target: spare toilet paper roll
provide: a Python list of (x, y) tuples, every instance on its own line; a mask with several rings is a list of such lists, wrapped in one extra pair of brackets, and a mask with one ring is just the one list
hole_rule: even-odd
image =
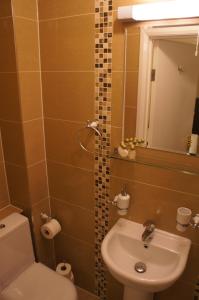
[(55, 219), (51, 219), (50, 221), (41, 226), (41, 232), (43, 236), (47, 239), (53, 239), (61, 230), (61, 226), (57, 220)]
[(74, 281), (74, 277), (72, 272), (71, 265), (67, 263), (59, 263), (56, 268), (56, 272), (60, 275), (65, 277), (73, 281)]

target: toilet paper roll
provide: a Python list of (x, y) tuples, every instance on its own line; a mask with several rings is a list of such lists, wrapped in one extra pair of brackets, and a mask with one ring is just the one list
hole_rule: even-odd
[(55, 219), (51, 219), (50, 221), (41, 226), (41, 232), (43, 236), (47, 239), (53, 239), (61, 230), (61, 226), (57, 220)]
[(74, 277), (72, 272), (71, 265), (67, 263), (59, 263), (56, 268), (56, 272), (60, 275), (65, 277), (71, 280), (72, 281), (74, 281)]

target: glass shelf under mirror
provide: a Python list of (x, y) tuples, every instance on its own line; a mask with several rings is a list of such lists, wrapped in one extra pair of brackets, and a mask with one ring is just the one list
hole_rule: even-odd
[(198, 176), (199, 176), (199, 170), (191, 170), (187, 168), (185, 167), (187, 166), (181, 166), (183, 167), (177, 166), (165, 165), (165, 162), (150, 162), (145, 160), (147, 159), (140, 157), (139, 157), (134, 160), (128, 158), (124, 158), (120, 156), (117, 152), (117, 150), (115, 150), (110, 156), (111, 159), (114, 159), (124, 161), (135, 164), (143, 165), (151, 167), (159, 168), (172, 171), (179, 172), (187, 175)]

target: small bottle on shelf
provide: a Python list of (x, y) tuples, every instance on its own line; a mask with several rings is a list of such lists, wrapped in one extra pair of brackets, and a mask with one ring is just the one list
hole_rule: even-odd
[(118, 148), (118, 153), (121, 157), (126, 158), (128, 156), (128, 152), (127, 145), (123, 142), (121, 142), (120, 146)]

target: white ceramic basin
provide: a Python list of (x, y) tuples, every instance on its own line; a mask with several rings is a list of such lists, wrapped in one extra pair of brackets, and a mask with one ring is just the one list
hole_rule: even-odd
[[(150, 293), (158, 292), (167, 288), (173, 284), (180, 276), (185, 268), (191, 244), (190, 240), (161, 230), (155, 229), (154, 236), (147, 249), (145, 248), (141, 238), (144, 228), (142, 224), (137, 223), (123, 219), (119, 219), (113, 227), (108, 233), (104, 239), (101, 250), (104, 261), (112, 275), (120, 282), (126, 286)], [(135, 271), (134, 267), (136, 263), (141, 261), (146, 264), (147, 269), (145, 273), (139, 273)]]

